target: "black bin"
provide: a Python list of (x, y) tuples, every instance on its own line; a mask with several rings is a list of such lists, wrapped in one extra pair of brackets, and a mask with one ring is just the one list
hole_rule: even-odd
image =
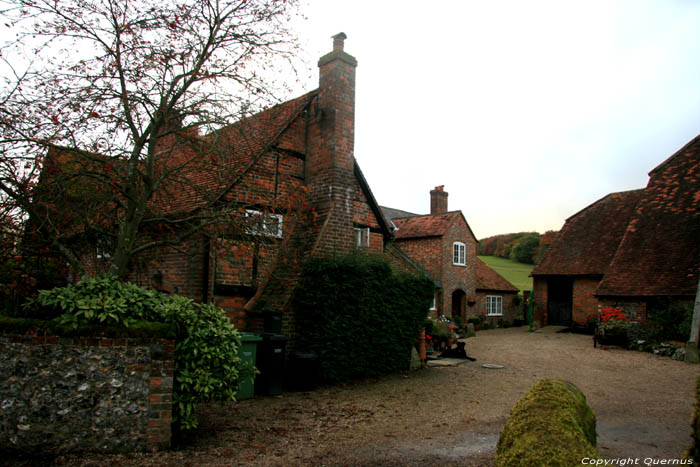
[(266, 308), (262, 310), (264, 325), (264, 331), (268, 333), (274, 333), (278, 334), (282, 332), (282, 324), (283, 312), (280, 310), (272, 308)]
[(288, 336), (274, 333), (265, 332), (260, 334), (262, 341), (258, 346), (256, 360), (256, 366), (260, 372), (255, 382), (255, 393), (265, 395), (277, 395), (283, 393), (285, 357), (285, 350)]
[(290, 368), (288, 372), (287, 380), (289, 388), (294, 391), (310, 391), (316, 388), (319, 384), (320, 372), (320, 368), (318, 356), (315, 352), (309, 351), (300, 351), (293, 352), (290, 364)]

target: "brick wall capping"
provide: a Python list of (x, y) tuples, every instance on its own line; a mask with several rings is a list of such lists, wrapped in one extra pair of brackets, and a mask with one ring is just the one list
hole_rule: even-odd
[(82, 336), (94, 338), (106, 337), (113, 338), (157, 338), (174, 339), (176, 335), (176, 329), (174, 323), (163, 323), (143, 321), (132, 323), (129, 327), (101, 325), (86, 325), (75, 328), (71, 326), (59, 324), (51, 320), (46, 320), (27, 318), (15, 318), (0, 315), (0, 327), (3, 333), (20, 334), (39, 336), (52, 335), (62, 337), (78, 337)]
[(356, 67), (358, 63), (356, 58), (342, 50), (335, 50), (321, 57), (318, 62), (319, 67), (323, 66), (335, 60), (339, 60), (352, 66)]

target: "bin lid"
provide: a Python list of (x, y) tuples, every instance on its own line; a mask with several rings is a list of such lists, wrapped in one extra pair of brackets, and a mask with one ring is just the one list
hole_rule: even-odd
[(285, 335), (281, 334), (274, 333), (268, 332), (264, 332), (260, 334), (262, 338), (262, 339), (266, 340), (275, 341), (285, 341), (289, 340), (289, 337)]
[(258, 342), (264, 340), (258, 335), (253, 333), (249, 333), (245, 332), (240, 334), (241, 336), (241, 341), (244, 342)]

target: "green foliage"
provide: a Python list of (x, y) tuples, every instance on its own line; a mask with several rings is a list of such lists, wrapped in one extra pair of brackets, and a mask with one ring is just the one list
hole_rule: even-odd
[(582, 392), (571, 383), (557, 380), (542, 380), (535, 384), (521, 400), (513, 408), (499, 438), (495, 466), (528, 466), (541, 465), (566, 467), (580, 464), (583, 458), (600, 459), (600, 455), (596, 449), (596, 417), (588, 405)]
[(302, 280), (295, 293), (294, 304), (296, 312), (298, 347), (318, 353), (323, 378), (330, 382), (339, 382), (364, 377), (380, 375), (409, 368), (411, 350), (424, 323), (433, 297), (434, 285), (430, 279), (403, 274), (394, 273), (383, 258), (359, 255), (328, 259), (314, 259), (307, 264)]
[[(455, 332), (456, 326), (444, 317), (438, 318), (428, 317), (429, 326), (426, 329), (426, 336), (427, 342), (434, 346), (438, 346), (443, 343), (445, 343), (451, 338), (456, 340), (457, 336)], [(429, 327), (430, 331), (427, 331)]]
[(534, 264), (534, 257), (538, 247), (539, 247), (539, 234), (535, 233), (536, 234), (529, 234), (525, 235), (516, 241), (510, 253), (509, 258), (518, 262), (528, 264)]
[(158, 337), (172, 339), (176, 338), (175, 326), (171, 323), (162, 323), (147, 321), (136, 321), (128, 328), (121, 326), (109, 326), (101, 324), (85, 324), (76, 328), (72, 326), (61, 324), (56, 320), (49, 320), (33, 318), (20, 318), (0, 315), (0, 327), (4, 332), (16, 334), (24, 334), (31, 332), (38, 335), (47, 334), (66, 337), (77, 336), (89, 336), (135, 338), (141, 338)]
[(658, 341), (673, 340), (684, 342), (689, 339), (691, 322), (692, 321), (693, 305), (692, 301), (688, 301), (676, 300), (668, 298), (662, 298), (649, 303), (647, 311), (649, 320), (652, 322), (655, 328), (653, 339)]
[(619, 319), (612, 318), (604, 322), (599, 325), (607, 334), (625, 334), (630, 327), (630, 321)]
[(120, 281), (111, 275), (94, 278), (85, 278), (77, 284), (41, 292), (30, 307), (43, 306), (61, 310), (62, 314), (55, 319), (58, 324), (75, 328), (95, 324), (116, 325), (134, 327), (139, 319), (170, 324), (177, 329), (177, 340), (175, 352), (175, 379), (173, 393), (173, 420), (180, 429), (191, 429), (198, 426), (195, 411), (197, 402), (217, 400), (235, 400), (235, 394), (241, 382), (255, 370), (244, 363), (238, 356), (240, 336), (223, 311), (210, 304), (197, 304), (193, 300), (175, 295), (168, 295)]
[(170, 317), (163, 314), (163, 304), (165, 295), (153, 290), (148, 290), (131, 283), (121, 282), (111, 276), (102, 276), (94, 278), (85, 278), (77, 284), (61, 288), (40, 291), (38, 297), (34, 300), (29, 300), (24, 307), (27, 311), (36, 310), (38, 305), (61, 314), (56, 318), (59, 323), (77, 327), (85, 324), (98, 322), (107, 325), (123, 325), (127, 327), (136, 321), (141, 320), (161, 321), (166, 320), (171, 321)]

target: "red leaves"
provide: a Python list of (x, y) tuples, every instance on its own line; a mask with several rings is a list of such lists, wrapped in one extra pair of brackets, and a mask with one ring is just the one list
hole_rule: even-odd
[(60, 125), (60, 122), (58, 116), (54, 114), (51, 118), (51, 121), (56, 125)]

